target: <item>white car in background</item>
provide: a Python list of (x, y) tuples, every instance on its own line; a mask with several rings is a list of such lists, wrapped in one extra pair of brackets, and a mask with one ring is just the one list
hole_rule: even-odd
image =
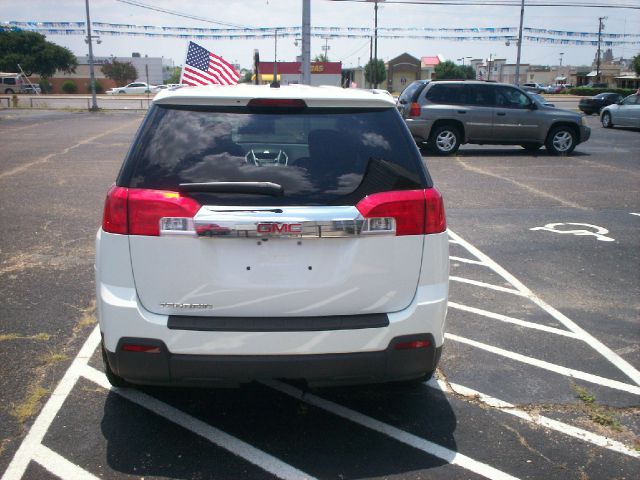
[(602, 109), (601, 116), (601, 122), (604, 128), (621, 127), (631, 127), (640, 128), (640, 95), (636, 94), (628, 96), (620, 102), (608, 106)]
[(109, 90), (106, 93), (110, 95), (121, 94), (135, 94), (156, 93), (159, 91), (158, 86), (150, 85), (144, 82), (134, 82), (122, 87), (116, 87)]

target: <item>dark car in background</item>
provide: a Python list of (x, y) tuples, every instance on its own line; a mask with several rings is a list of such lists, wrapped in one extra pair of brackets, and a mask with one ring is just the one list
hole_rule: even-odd
[(601, 110), (608, 105), (615, 104), (622, 100), (623, 96), (617, 93), (601, 93), (592, 97), (586, 98), (582, 98), (579, 103), (579, 110), (588, 115), (596, 113), (600, 114)]

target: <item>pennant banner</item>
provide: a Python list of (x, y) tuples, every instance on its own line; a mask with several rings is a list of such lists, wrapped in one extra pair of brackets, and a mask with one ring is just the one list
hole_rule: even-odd
[[(154, 27), (149, 31), (136, 31), (125, 29), (106, 29), (96, 28), (92, 31), (95, 35), (158, 38), (167, 38), (203, 40), (237, 40), (272, 39), (276, 34), (275, 29), (185, 29), (185, 33), (167, 31), (157, 32)], [(378, 38), (391, 40), (410, 39), (460, 42), (469, 41), (514, 42), (518, 40), (516, 35), (466, 35), (450, 36), (428, 35), (416, 33), (379, 33)], [(22, 22), (26, 27), (21, 27), (15, 22), (0, 23), (0, 29), (23, 29), (49, 35), (86, 35), (83, 22)], [(330, 39), (370, 39), (369, 29), (350, 29), (327, 27), (317, 27), (311, 34), (312, 38)], [(534, 43), (576, 46), (597, 46), (598, 41), (594, 39), (560, 38), (550, 36), (524, 35), (522, 39)], [(289, 27), (276, 30), (279, 38), (300, 37), (300, 27)], [(640, 40), (602, 40), (600, 46), (609, 47), (624, 45), (639, 45)], [(436, 31), (440, 32), (459, 31), (470, 34), (470, 29), (423, 29), (420, 31)], [(499, 29), (477, 29), (481, 34), (492, 30), (498, 33), (509, 32), (516, 29), (507, 27)], [(617, 38), (636, 37), (640, 35), (620, 34)], [(543, 29), (524, 29), (530, 31), (550, 32)], [(187, 31), (218, 32), (216, 33), (187, 33)], [(44, 28), (47, 25), (72, 28)], [(417, 31), (416, 29), (398, 29), (406, 32)], [(108, 25), (103, 23), (92, 23), (92, 25)], [(388, 27), (385, 32), (393, 32)], [(131, 26), (137, 29), (141, 26)], [(167, 27), (168, 31), (174, 27)]]
[[(255, 33), (271, 33), (277, 30), (279, 34), (301, 32), (301, 26), (278, 27), (232, 28), (206, 28), (128, 24), (118, 23), (92, 22), (92, 26), (96, 29), (119, 30), (141, 30), (145, 32), (175, 32), (220, 35), (237, 35)], [(406, 27), (379, 27), (377, 32), (426, 32), (459, 33), (480, 33), (484, 34), (497, 33), (512, 33), (517, 31), (517, 27), (481, 27), (457, 28)], [(33, 21), (25, 22), (11, 21), (9, 22), (1, 22), (0, 26), (16, 27), (24, 29), (54, 29), (85, 28), (85, 22), (37, 22)], [(554, 37), (577, 37), (581, 38), (598, 37), (598, 32), (583, 32), (524, 27), (524, 32), (539, 35), (546, 35)], [(312, 31), (319, 32), (373, 35), (374, 29), (366, 27), (335, 27), (313, 26)], [(601, 38), (619, 39), (624, 38), (640, 38), (640, 33), (608, 33), (602, 32)]]

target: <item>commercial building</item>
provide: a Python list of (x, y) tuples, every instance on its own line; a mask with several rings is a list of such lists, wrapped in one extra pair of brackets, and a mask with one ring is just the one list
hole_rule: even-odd
[[(311, 85), (318, 86), (322, 85), (341, 86), (342, 74), (342, 62), (311, 62)], [(277, 79), (282, 85), (297, 84), (301, 82), (301, 62), (277, 62)], [(272, 82), (274, 78), (274, 62), (260, 62), (258, 68), (258, 82), (261, 84), (268, 84)]]
[[(135, 53), (130, 57), (94, 57), (94, 70), (96, 79), (104, 90), (119, 86), (113, 80), (106, 78), (101, 69), (102, 65), (109, 63), (113, 60), (126, 63), (131, 63), (136, 69), (138, 76), (134, 81), (145, 82), (154, 85), (163, 83), (169, 76), (174, 65), (173, 60), (162, 57), (148, 57)], [(61, 71), (57, 71), (54, 76), (48, 79), (52, 87), (51, 93), (63, 93), (62, 84), (68, 80), (75, 81), (77, 88), (77, 93), (89, 93), (90, 85), (89, 60), (88, 55), (76, 58), (78, 65), (73, 73), (68, 73)], [(35, 75), (29, 79), (36, 84), (40, 79)]]

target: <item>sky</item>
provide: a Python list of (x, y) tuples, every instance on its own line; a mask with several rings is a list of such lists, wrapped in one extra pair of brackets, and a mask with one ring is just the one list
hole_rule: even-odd
[[(518, 27), (520, 8), (511, 6), (454, 6), (395, 4), (383, 3), (379, 5), (378, 20), (379, 27), (462, 28), (485, 27)], [(301, 26), (302, 0), (139, 0), (144, 3), (217, 21), (253, 27)], [(540, 7), (526, 6), (524, 17), (524, 27), (586, 32), (598, 32), (598, 17), (606, 16), (604, 33), (640, 33), (640, 10), (566, 7)], [(517, 49), (514, 41), (508, 47), (504, 42), (486, 41), (462, 42), (403, 38), (399, 39), (378, 39), (378, 57), (386, 61), (406, 52), (416, 57), (441, 54), (445, 59), (456, 61), (462, 57), (487, 58), (491, 55), (515, 63)], [(92, 22), (100, 22), (177, 27), (224, 28), (219, 25), (154, 11), (112, 0), (90, 0)], [(0, 0), (0, 22), (15, 21), (49, 22), (85, 20), (85, 2), (81, 0)], [(99, 45), (94, 44), (94, 56), (130, 56), (133, 51), (152, 57), (166, 57), (179, 66), (184, 62), (188, 40), (113, 36), (103, 36)], [(311, 0), (311, 22), (313, 26), (336, 27), (374, 27), (373, 3)], [(558, 65), (561, 52), (564, 65), (589, 65), (593, 60), (597, 48), (589, 46), (550, 45), (523, 41), (521, 62), (539, 65)], [(198, 43), (229, 61), (250, 69), (254, 49), (259, 49), (261, 61), (272, 61), (274, 54), (274, 39), (252, 39), (248, 40), (203, 40)], [(369, 39), (329, 39), (328, 59), (342, 62), (345, 68), (363, 65), (369, 60)], [(81, 35), (47, 35), (48, 40), (67, 47), (78, 56), (87, 55), (87, 47)], [(278, 61), (294, 61), (302, 46), (294, 46), (294, 38), (279, 38), (278, 45)], [(613, 47), (614, 57), (628, 58), (640, 53), (640, 44)], [(312, 37), (311, 50), (312, 57), (322, 53), (325, 40)], [(617, 4), (640, 6), (640, 0), (615, 0)], [(629, 40), (640, 41), (639, 37)]]

